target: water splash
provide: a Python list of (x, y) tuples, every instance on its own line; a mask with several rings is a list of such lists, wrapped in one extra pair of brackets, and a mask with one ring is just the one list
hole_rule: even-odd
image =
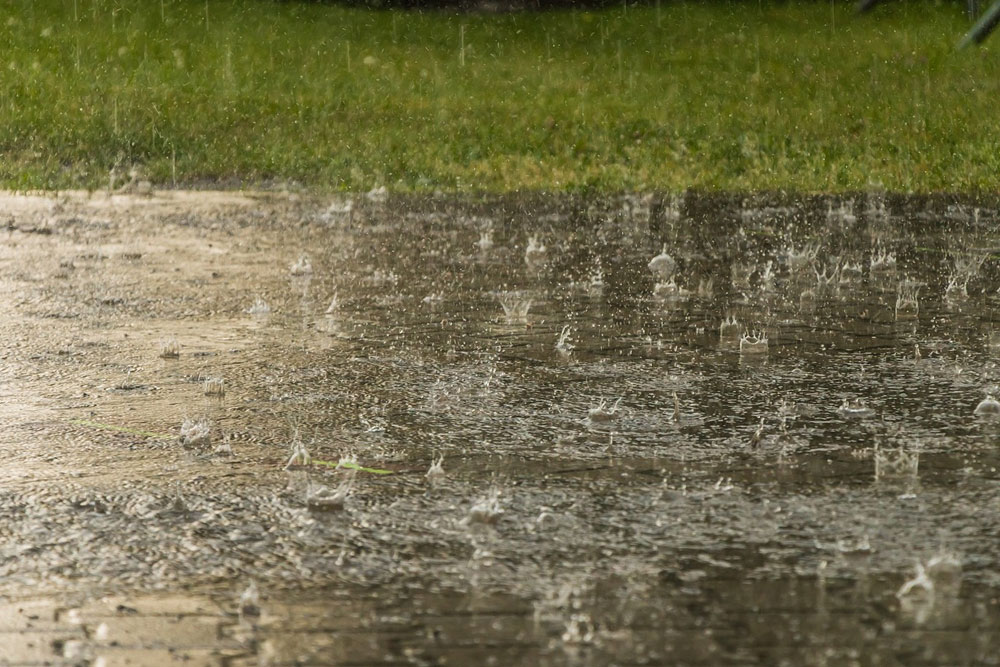
[(206, 447), (212, 444), (212, 427), (210, 422), (206, 419), (196, 419), (188, 418), (183, 420), (180, 430), (179, 442), (186, 447)]
[(442, 455), (435, 459), (434, 459), (425, 475), (427, 482), (433, 485), (440, 483), (446, 479), (446, 474), (443, 468), (443, 464), (444, 456)]
[(876, 445), (873, 457), (874, 461), (874, 477), (877, 482), (886, 479), (914, 479), (918, 476), (920, 453), (918, 448), (907, 449), (902, 446), (895, 450), (887, 450)]
[(720, 347), (728, 349), (735, 349), (740, 345), (740, 341), (742, 337), (743, 329), (739, 322), (733, 315), (728, 315), (721, 323), (719, 329), (720, 343)]
[(480, 524), (485, 525), (494, 525), (499, 522), (503, 515), (504, 511), (500, 503), (501, 493), (499, 489), (494, 487), (486, 495), (475, 502), (469, 510), (468, 514), (462, 523), (466, 525)]
[(612, 406), (607, 404), (606, 400), (602, 399), (599, 405), (588, 410), (588, 421), (597, 423), (613, 421), (619, 418), (620, 414), (618, 407), (623, 397), (619, 397)]
[[(308, 486), (305, 499), (307, 507), (313, 510), (328, 511), (344, 509), (347, 500), (352, 491), (357, 473), (355, 468), (348, 467), (344, 479), (335, 487), (329, 487), (310, 480)], [(351, 458), (341, 459), (339, 466), (345, 463), (356, 463)]]
[(493, 231), (489, 229), (481, 232), (478, 241), (476, 241), (475, 246), (482, 252), (486, 252), (493, 248), (494, 244), (493, 237)]
[(662, 281), (666, 281), (670, 279), (676, 268), (676, 262), (667, 252), (666, 244), (662, 249), (661, 253), (652, 258), (648, 264), (648, 268)]
[(605, 285), (605, 276), (600, 257), (598, 255), (595, 260), (588, 277), (588, 286), (591, 292), (599, 292), (603, 290)]
[(387, 188), (383, 185), (372, 188), (365, 195), (367, 200), (375, 204), (385, 204), (388, 200), (389, 193)]
[(533, 303), (532, 299), (527, 293), (520, 291), (510, 291), (498, 293), (497, 297), (504, 311), (505, 317), (508, 323), (522, 322), (527, 320), (528, 313)]
[(846, 224), (852, 224), (856, 222), (857, 218), (853, 211), (854, 205), (854, 199), (848, 199), (850, 200), (842, 201), (835, 209), (832, 201), (828, 203), (828, 207), (826, 216), (828, 221)]
[(271, 313), (271, 309), (268, 303), (258, 295), (255, 299), (253, 304), (245, 311), (250, 315), (259, 317), (268, 315)]
[(159, 357), (166, 359), (177, 359), (180, 355), (180, 343), (174, 338), (169, 338), (159, 343)]
[(774, 261), (769, 259), (759, 274), (759, 289), (763, 292), (770, 292), (774, 290), (776, 275), (774, 268)]
[(313, 274), (313, 269), (310, 258), (305, 254), (301, 254), (297, 260), (290, 267), (290, 273), (294, 276), (305, 276)]
[(297, 426), (293, 431), (292, 441), (290, 446), (291, 452), (288, 460), (285, 465), (285, 470), (298, 466), (309, 466), (312, 462), (312, 458), (305, 444), (300, 438)]
[(536, 267), (542, 264), (546, 260), (547, 249), (543, 242), (541, 242), (537, 236), (533, 235), (529, 237), (528, 244), (525, 251), (525, 261), (530, 266)]
[(874, 416), (875, 411), (868, 407), (863, 399), (858, 399), (850, 400), (845, 398), (836, 412), (842, 417), (850, 419), (859, 419)]
[(224, 397), (226, 392), (225, 381), (223, 378), (215, 377), (209, 377), (204, 379), (202, 386), (204, 395), (209, 396)]
[(248, 622), (252, 619), (255, 620), (260, 616), (261, 612), (259, 591), (256, 583), (252, 578), (247, 587), (241, 594), (238, 601), (238, 614), (241, 621)]
[(793, 246), (787, 246), (784, 251), (786, 263), (791, 273), (796, 273), (806, 271), (815, 261), (818, 255), (819, 247), (817, 244), (808, 244), (799, 249)]
[(839, 271), (839, 285), (852, 285), (860, 283), (864, 279), (864, 274), (862, 266), (860, 262), (850, 262), (844, 261), (841, 265)]
[(768, 354), (769, 350), (769, 343), (768, 338), (762, 330), (755, 333), (745, 332), (741, 338), (739, 344), (739, 351), (742, 356), (760, 356)]
[(894, 271), (896, 266), (896, 257), (894, 253), (884, 248), (880, 244), (876, 244), (872, 251), (869, 267), (870, 273), (889, 272)]
[(896, 320), (909, 320), (916, 319), (919, 314), (919, 308), (918, 295), (921, 284), (908, 281), (904, 281), (899, 283), (897, 290), (897, 295), (895, 307), (895, 316)]
[(569, 356), (575, 347), (572, 343), (572, 337), (571, 339), (572, 330), (570, 325), (565, 325), (562, 329), (558, 339), (555, 345), (555, 349), (563, 356)]

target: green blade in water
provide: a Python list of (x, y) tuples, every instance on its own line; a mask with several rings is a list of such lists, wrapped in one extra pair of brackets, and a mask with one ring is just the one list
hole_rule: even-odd
[(393, 474), (393, 471), (381, 469), (364, 467), (352, 462), (335, 462), (329, 461), (313, 460), (312, 464), (336, 468), (346, 468), (379, 475), (386, 475)]

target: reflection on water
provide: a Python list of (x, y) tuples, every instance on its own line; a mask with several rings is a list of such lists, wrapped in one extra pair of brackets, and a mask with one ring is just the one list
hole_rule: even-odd
[(676, 197), (310, 200), (293, 197), (177, 194), (143, 198), (67, 195), (57, 208), (41, 198), (5, 197), (10, 232), (0, 242), (1, 332), (0, 400), (0, 591), (0, 659), (210, 664), (608, 664), (993, 664), (998, 648), (1000, 426), (985, 406), (1000, 390), (994, 317), (1000, 297), (996, 204), (880, 196), (739, 201), (710, 196)]

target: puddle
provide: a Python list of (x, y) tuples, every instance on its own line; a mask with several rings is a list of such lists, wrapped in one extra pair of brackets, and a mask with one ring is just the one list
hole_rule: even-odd
[(0, 436), (0, 661), (12, 664), (489, 664), (993, 664), (998, 648), (1000, 453), (1000, 423), (977, 405), (1000, 387), (998, 203), (879, 196), (746, 201), (711, 196), (583, 198), (503, 197), (479, 201), (438, 198), (353, 202), (233, 193), (168, 193), (147, 198), (69, 193), (58, 197), (2, 196), (7, 231), (0, 238)]

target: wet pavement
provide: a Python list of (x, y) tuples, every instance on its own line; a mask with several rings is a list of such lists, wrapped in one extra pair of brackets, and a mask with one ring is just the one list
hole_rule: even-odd
[(686, 196), (405, 198), (170, 192), (145, 196), (74, 193), (0, 197), (0, 457), (0, 664), (149, 665), (353, 664), (984, 665), (1000, 663), (1000, 422), (986, 396), (1000, 393), (998, 201), (858, 194), (855, 198)]

